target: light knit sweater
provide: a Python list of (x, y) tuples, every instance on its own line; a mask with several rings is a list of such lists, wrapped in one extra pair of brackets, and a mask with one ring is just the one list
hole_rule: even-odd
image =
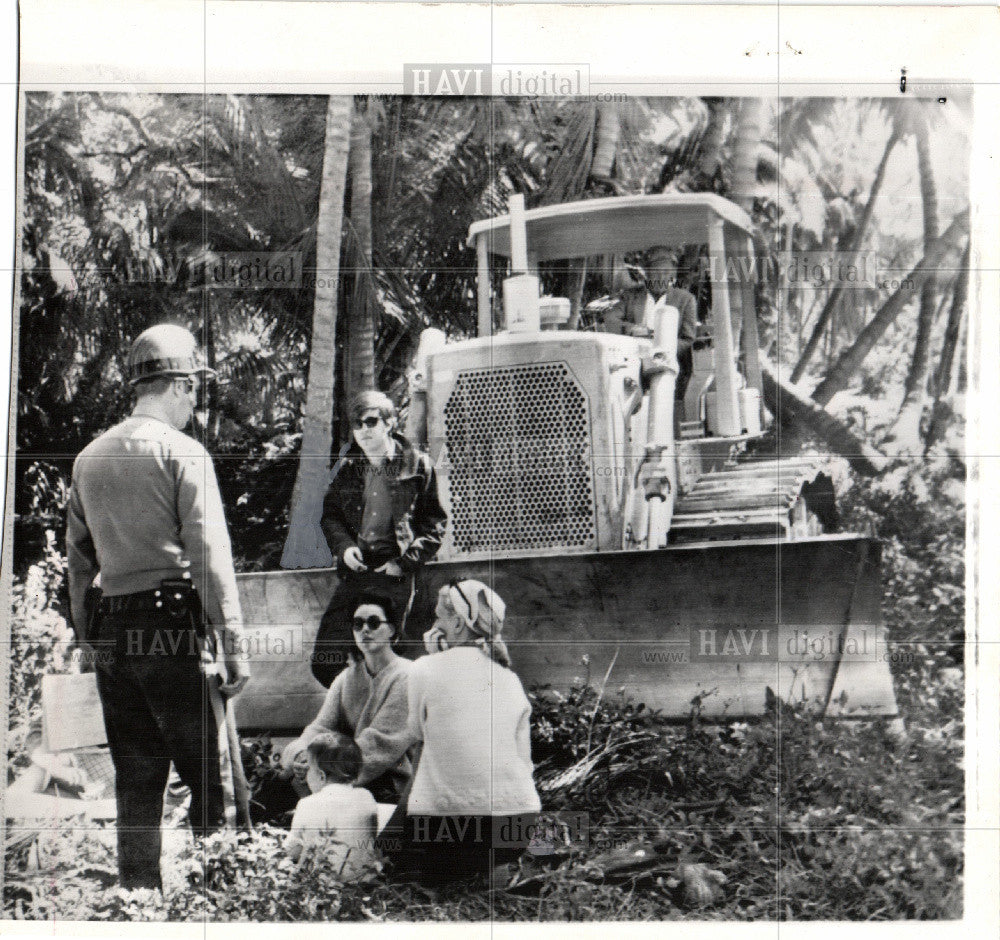
[(540, 811), (540, 800), (533, 784), (529, 725), (530, 705), (516, 674), (494, 662), (478, 648), (462, 646), (420, 658), (412, 664), (409, 679), (409, 720), (406, 740), (425, 742), (406, 809), (409, 815), (510, 815)]
[(414, 665), (409, 659), (397, 657), (374, 676), (370, 675), (363, 661), (354, 663), (335, 678), (316, 717), (304, 730), (299, 740), (303, 747), (317, 734), (328, 731), (340, 732), (354, 738), (362, 753), (363, 767), (358, 783), (363, 785), (390, 770), (399, 791), (411, 775), (412, 769), (408, 757), (404, 754), (400, 757), (394, 741), (407, 724), (407, 696), (408, 676)]

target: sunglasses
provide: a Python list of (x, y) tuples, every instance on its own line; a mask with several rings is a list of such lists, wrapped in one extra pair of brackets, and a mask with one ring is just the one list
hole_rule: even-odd
[(360, 632), (366, 628), (373, 633), (382, 625), (390, 623), (374, 615), (365, 618), (359, 617), (353, 617), (352, 623), (354, 631)]
[(368, 416), (368, 417), (352, 420), (352, 426), (356, 429), (360, 429), (362, 426), (369, 429), (375, 428), (380, 422), (382, 420), (380, 416)]

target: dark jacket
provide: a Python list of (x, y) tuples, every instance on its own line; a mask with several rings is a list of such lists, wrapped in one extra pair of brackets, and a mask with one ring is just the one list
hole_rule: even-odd
[[(385, 471), (392, 482), (392, 519), (399, 553), (398, 564), (407, 572), (413, 572), (437, 553), (443, 537), (447, 518), (438, 498), (436, 476), (429, 456), (416, 448), (400, 435), (392, 434), (396, 447), (394, 458), (386, 464)], [(331, 483), (324, 500), (321, 526), (332, 552), (341, 564), (347, 549), (356, 546), (364, 510), (365, 471), (369, 461), (355, 441), (335, 466)]]
[[(691, 349), (697, 334), (698, 323), (697, 314), (697, 302), (693, 293), (670, 285), (658, 299), (651, 294), (644, 295), (645, 302), (662, 299), (666, 304), (676, 307), (679, 311), (677, 354), (679, 361), (690, 360)], [(630, 311), (622, 300), (604, 313), (600, 320), (601, 331), (619, 334), (627, 333), (629, 325), (641, 325), (646, 313), (645, 304), (638, 304)]]
[(685, 358), (689, 361), (692, 346), (697, 334), (698, 321), (697, 316), (697, 302), (695, 297), (690, 291), (670, 285), (660, 299), (667, 304), (675, 307), (679, 310), (677, 355), (679, 359)]

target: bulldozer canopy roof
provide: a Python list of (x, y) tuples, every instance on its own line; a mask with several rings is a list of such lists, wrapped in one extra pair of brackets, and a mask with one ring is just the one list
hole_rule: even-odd
[[(733, 203), (717, 195), (704, 193), (685, 193), (603, 198), (541, 207), (526, 211), (527, 249), (541, 261), (574, 258), (642, 250), (658, 245), (674, 247), (707, 242), (710, 223), (720, 220), (746, 233), (751, 232), (751, 222), (746, 213)], [(473, 248), (479, 238), (486, 238), (489, 252), (506, 257), (510, 256), (510, 215), (475, 222), (469, 229), (468, 243)]]

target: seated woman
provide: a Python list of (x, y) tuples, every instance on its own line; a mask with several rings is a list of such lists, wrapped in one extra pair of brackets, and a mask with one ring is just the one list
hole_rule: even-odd
[(352, 623), (354, 641), (359, 652), (352, 652), (353, 663), (335, 678), (316, 717), (282, 753), (282, 767), (302, 781), (307, 767), (306, 747), (315, 736), (324, 732), (337, 732), (353, 737), (361, 751), (364, 766), (356, 784), (369, 790), (378, 802), (396, 803), (409, 781), (412, 771), (410, 760), (394, 743), (407, 724), (407, 688), (412, 662), (397, 655), (392, 647), (398, 637), (396, 612), (389, 597), (372, 591), (359, 596)]
[(415, 661), (409, 676), (409, 724), (398, 746), (423, 741), (423, 748), (405, 808), (401, 803), (385, 832), (382, 843), (396, 877), (416, 876), (425, 881), (440, 881), (486, 872), (493, 866), (516, 860), (530, 839), (530, 831), (541, 805), (533, 783), (529, 726), (530, 706), (501, 638), (505, 606), (497, 594), (480, 581), (467, 580), (444, 587), (438, 595), (435, 624), (424, 636), (429, 655)]

